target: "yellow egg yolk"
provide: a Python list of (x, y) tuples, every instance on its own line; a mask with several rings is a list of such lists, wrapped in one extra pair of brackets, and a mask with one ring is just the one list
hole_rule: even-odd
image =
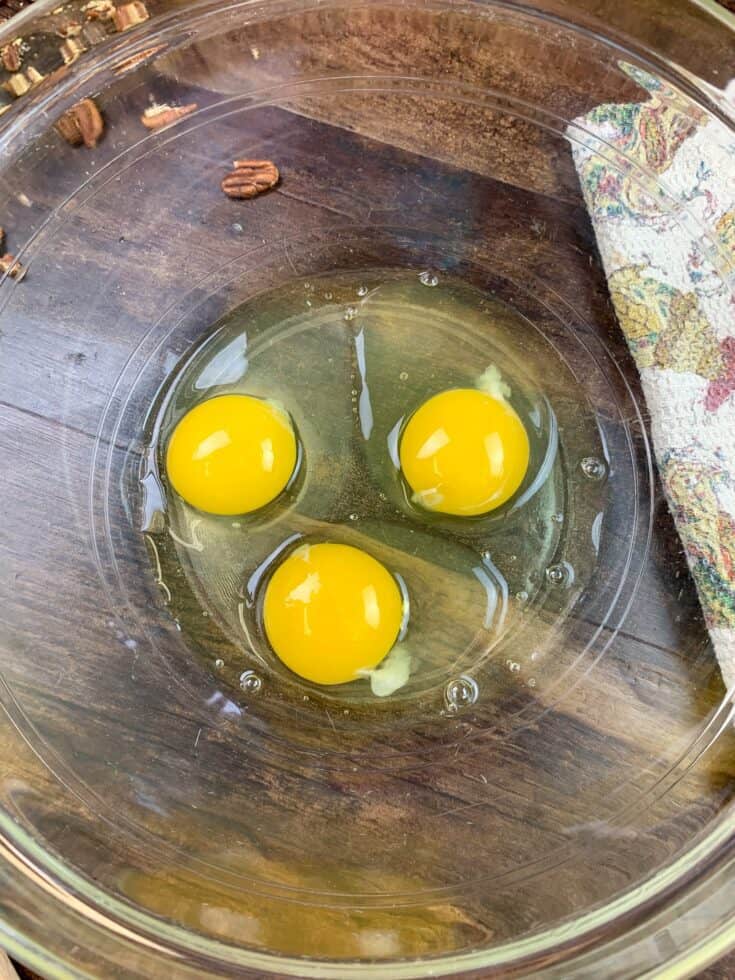
[(297, 441), (288, 415), (280, 408), (262, 399), (245, 395), (222, 395), (207, 400), (194, 407), (179, 421), (169, 441), (166, 454), (166, 471), (175, 491), (188, 503), (199, 510), (218, 515), (241, 515), (261, 508), (279, 495), (289, 482), (297, 462)]
[(273, 574), (266, 588), (263, 613), (266, 635), (273, 650), (287, 667), (300, 676), (317, 684), (330, 685), (353, 681), (361, 671), (374, 669), (393, 647), (401, 628), (403, 616), (403, 598), (396, 580), (379, 561), (357, 548), (337, 543), (303, 544), (285, 559)]
[(428, 399), (409, 419), (400, 441), (399, 452), (401, 470), (413, 493), (414, 501), (430, 511), (462, 516), (475, 516), (487, 513), (505, 503), (519, 488), (527, 471), (529, 460), (529, 439), (519, 416), (507, 402), (478, 389), (455, 389), (442, 392)]

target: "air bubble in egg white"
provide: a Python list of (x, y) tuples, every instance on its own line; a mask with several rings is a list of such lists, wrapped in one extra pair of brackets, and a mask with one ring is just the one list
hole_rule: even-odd
[(246, 693), (251, 694), (256, 694), (262, 689), (262, 679), (252, 670), (244, 670), (240, 676), (239, 681), (240, 688)]
[(586, 457), (580, 461), (580, 467), (584, 475), (589, 479), (595, 481), (599, 481), (603, 479), (606, 473), (606, 467), (603, 461), (596, 457)]
[(572, 567), (566, 560), (552, 565), (546, 569), (546, 579), (553, 585), (558, 587), (571, 585), (574, 580), (574, 572)]
[(444, 697), (446, 709), (449, 713), (454, 713), (475, 703), (479, 695), (479, 687), (474, 679), (466, 675), (461, 676), (448, 682), (444, 690)]

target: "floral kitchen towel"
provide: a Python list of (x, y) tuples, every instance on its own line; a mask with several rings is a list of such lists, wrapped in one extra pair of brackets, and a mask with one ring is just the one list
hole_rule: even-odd
[(575, 163), (600, 250), (617, 316), (641, 375), (659, 472), (688, 560), (727, 688), (735, 693), (735, 131), (698, 110), (669, 87), (631, 66), (623, 66), (651, 95), (644, 103), (603, 105), (568, 127)]

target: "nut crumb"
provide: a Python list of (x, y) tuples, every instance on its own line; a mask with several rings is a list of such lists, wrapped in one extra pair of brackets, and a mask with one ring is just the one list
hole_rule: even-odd
[(0, 273), (1, 273), (19, 281), (23, 279), (26, 273), (25, 269), (17, 259), (9, 253), (5, 253), (0, 258)]
[(57, 29), (56, 34), (63, 39), (68, 39), (76, 37), (82, 32), (82, 24), (76, 21), (71, 21)]
[(82, 144), (89, 148), (94, 148), (104, 131), (104, 120), (94, 100), (88, 98), (81, 101), (74, 106), (61, 117), (56, 124), (56, 129), (65, 140), (74, 146)]
[(141, 121), (145, 127), (152, 130), (156, 130), (167, 126), (196, 111), (198, 107), (197, 103), (192, 103), (181, 106), (172, 106), (167, 104), (159, 105), (155, 105), (145, 110), (141, 117)]
[(115, 10), (114, 3), (110, 0), (91, 0), (81, 8), (87, 19), (91, 21), (98, 20), (109, 20), (113, 18)]
[(280, 178), (279, 170), (272, 161), (264, 160), (234, 160), (235, 170), (226, 176), (221, 182), (221, 188), (228, 197), (235, 199), (247, 199), (252, 198), (270, 189), (276, 185)]
[(118, 31), (124, 31), (133, 27), (149, 19), (150, 15), (145, 4), (139, 0), (132, 0), (134, 1), (115, 8), (113, 15), (115, 26)]

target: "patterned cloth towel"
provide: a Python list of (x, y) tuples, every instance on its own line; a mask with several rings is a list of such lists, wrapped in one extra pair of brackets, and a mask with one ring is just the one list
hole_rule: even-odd
[(629, 65), (620, 66), (651, 94), (647, 102), (605, 105), (577, 120), (568, 129), (577, 170), (596, 235), (616, 313), (639, 370), (649, 413), (655, 454), (663, 486), (681, 538), (728, 691), (735, 694), (735, 136), (724, 124), (698, 111), (668, 86)]

